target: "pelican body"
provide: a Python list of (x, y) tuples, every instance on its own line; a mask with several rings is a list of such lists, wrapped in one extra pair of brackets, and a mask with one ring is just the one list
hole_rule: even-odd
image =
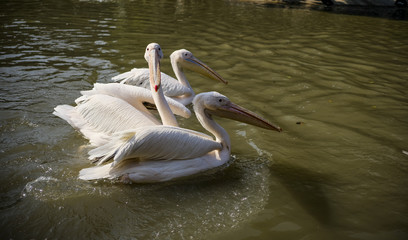
[[(151, 77), (149, 81), (152, 86), (151, 90), (134, 86), (126, 85), (117, 83), (101, 84), (96, 83), (91, 91), (82, 91), (82, 96), (76, 100), (77, 106), (64, 105), (60, 105), (55, 108), (53, 114), (67, 121), (73, 127), (81, 132), (86, 138), (90, 140), (91, 145), (98, 146), (105, 144), (111, 135), (117, 132), (129, 129), (136, 129), (140, 127), (154, 126), (163, 124), (165, 125), (178, 126), (177, 122), (172, 112), (183, 117), (190, 117), (191, 113), (185, 106), (170, 98), (165, 97), (161, 87), (160, 64), (160, 60), (163, 56), (160, 46), (154, 42), (146, 47), (145, 58), (149, 65), (149, 69)], [(156, 104), (161, 120), (158, 119), (144, 107), (143, 102)]]
[[(190, 104), (194, 98), (195, 94), (184, 73), (184, 69), (196, 72), (208, 78), (227, 84), (228, 82), (225, 80), (217, 73), (207, 65), (198, 59), (189, 51), (185, 49), (181, 49), (173, 52), (170, 57), (172, 67), (177, 79), (174, 78), (164, 73), (161, 74), (164, 95), (170, 97), (184, 105)], [(149, 77), (149, 69), (143, 68), (135, 68), (130, 71), (116, 76), (112, 78), (113, 81), (136, 86), (143, 87), (148, 89), (150, 88)]]
[(193, 107), (199, 121), (205, 129), (214, 135), (215, 139), (203, 133), (183, 128), (171, 126), (150, 126), (145, 128), (123, 131), (113, 135), (110, 141), (106, 144), (90, 151), (88, 156), (92, 160), (99, 160), (100, 165), (112, 158), (114, 162), (80, 170), (79, 179), (90, 180), (105, 178), (111, 179), (120, 178), (127, 181), (136, 182), (158, 182), (167, 181), (196, 174), (225, 164), (230, 159), (231, 149), (231, 144), (229, 136), (225, 130), (213, 120), (213, 116), (218, 116), (233, 119), (263, 128), (280, 132), (282, 129), (259, 116), (233, 103), (226, 97), (216, 92), (207, 92), (196, 95), (193, 102)]

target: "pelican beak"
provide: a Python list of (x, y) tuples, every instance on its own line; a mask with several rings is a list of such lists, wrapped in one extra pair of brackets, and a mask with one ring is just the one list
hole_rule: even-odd
[(151, 86), (154, 86), (155, 91), (157, 92), (160, 87), (161, 83), (161, 79), (160, 62), (160, 58), (159, 53), (156, 49), (152, 48), (149, 53), (149, 58), (150, 82)]
[(189, 58), (184, 60), (187, 60), (183, 62), (182, 67), (198, 73), (202, 75), (211, 79), (219, 81), (225, 84), (229, 84), (227, 83), (229, 82), (224, 79), (216, 72), (207, 65), (198, 59), (193, 56)]
[(281, 130), (283, 129), (276, 125), (271, 123), (267, 120), (256, 114), (242, 107), (232, 103), (229, 104), (218, 108), (219, 109), (213, 110), (206, 110), (208, 111), (212, 114), (221, 117), (235, 120), (256, 126), (263, 128), (280, 132), (283, 131)]

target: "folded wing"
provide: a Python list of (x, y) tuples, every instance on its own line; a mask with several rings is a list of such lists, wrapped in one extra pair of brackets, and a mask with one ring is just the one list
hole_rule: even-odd
[(160, 126), (152, 126), (121, 132), (114, 135), (110, 141), (106, 144), (90, 151), (90, 160), (95, 160), (99, 159), (100, 164), (112, 158), (114, 159), (114, 165), (124, 160), (133, 158), (138, 161), (173, 160), (183, 160), (201, 157), (214, 150), (220, 150), (222, 147), (221, 143), (215, 141), (207, 135), (191, 130), (170, 126), (158, 125)]
[[(148, 103), (155, 104), (150, 90), (140, 87), (115, 83), (103, 84), (99, 83), (95, 83), (92, 90), (85, 91), (81, 91), (82, 96), (75, 101), (78, 103), (85, 99), (89, 96), (97, 94), (105, 94), (114, 97), (119, 98), (127, 102), (140, 111), (149, 112), (142, 104), (146, 102)], [(173, 113), (180, 116), (186, 118), (190, 118), (191, 114), (190, 110), (180, 103), (168, 97), (165, 97)]]
[(67, 105), (60, 105), (55, 108), (53, 114), (60, 117), (68, 122), (73, 127), (81, 132), (94, 146), (98, 146), (106, 142), (106, 138), (116, 132), (148, 126), (161, 124), (152, 116), (136, 109), (126, 102), (118, 98), (112, 97), (108, 95), (97, 94), (88, 97), (82, 101), (75, 107)]

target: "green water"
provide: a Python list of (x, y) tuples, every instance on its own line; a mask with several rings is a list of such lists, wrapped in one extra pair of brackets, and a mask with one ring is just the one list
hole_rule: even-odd
[[(392, 20), (389, 7), (386, 14), (347, 14), (347, 9), (326, 11), (294, 7), (276, 7), (231, 1), (1, 1), (0, 62), (0, 191), (0, 239), (376, 239), (408, 239), (408, 154), (408, 88), (408, 21)], [(90, 89), (95, 82), (108, 82), (111, 77), (135, 67), (147, 67), (143, 57), (145, 45), (156, 41), (162, 46), (165, 56), (161, 66), (164, 73), (173, 74), (168, 57), (173, 50), (186, 48), (230, 82), (225, 86), (187, 72), (190, 82), (196, 92), (217, 91), (227, 96), (234, 102), (262, 115), (285, 129), (282, 133), (264, 131), (259, 128), (224, 119), (216, 119), (229, 132), (232, 142), (232, 160), (224, 167), (196, 177), (167, 183), (126, 185), (109, 181), (84, 182), (77, 178), (80, 169), (91, 166), (84, 151), (87, 141), (64, 121), (52, 115), (53, 108), (60, 104), (73, 104), (80, 91)], [(190, 119), (179, 119), (182, 126), (203, 131), (194, 116)]]

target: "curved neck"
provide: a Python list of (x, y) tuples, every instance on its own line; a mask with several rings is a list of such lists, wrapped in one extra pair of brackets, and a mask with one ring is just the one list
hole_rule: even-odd
[(183, 85), (188, 87), (191, 88), (191, 87), (183, 71), (183, 70), (179, 65), (176, 60), (172, 58), (171, 60), (171, 64), (174, 72), (178, 81)]
[(158, 60), (156, 56), (150, 58), (149, 65), (149, 74), (150, 86), (151, 92), (163, 125), (175, 126), (179, 127), (175, 117), (168, 104), (163, 93), (161, 83), (160, 60)]
[(228, 157), (231, 151), (231, 144), (229, 136), (225, 129), (224, 129), (212, 119), (212, 116), (205, 110), (204, 106), (196, 105), (194, 105), (194, 110), (196, 114), (196, 116), (199, 121), (204, 128), (215, 136), (216, 140), (216, 141), (221, 142), (221, 143), (223, 147), (221, 151), (223, 152), (227, 151), (228, 155)]
[(194, 92), (186, 77), (182, 68), (177, 62), (175, 59), (171, 58), (171, 64), (174, 72), (178, 81), (184, 86), (188, 87), (191, 91), (191, 95), (188, 95), (194, 97)]
[(163, 125), (175, 126), (178, 127), (178, 123), (166, 100), (162, 90), (162, 89), (161, 85), (156, 92), (154, 88), (151, 88), (152, 95), (157, 108), (159, 114)]

